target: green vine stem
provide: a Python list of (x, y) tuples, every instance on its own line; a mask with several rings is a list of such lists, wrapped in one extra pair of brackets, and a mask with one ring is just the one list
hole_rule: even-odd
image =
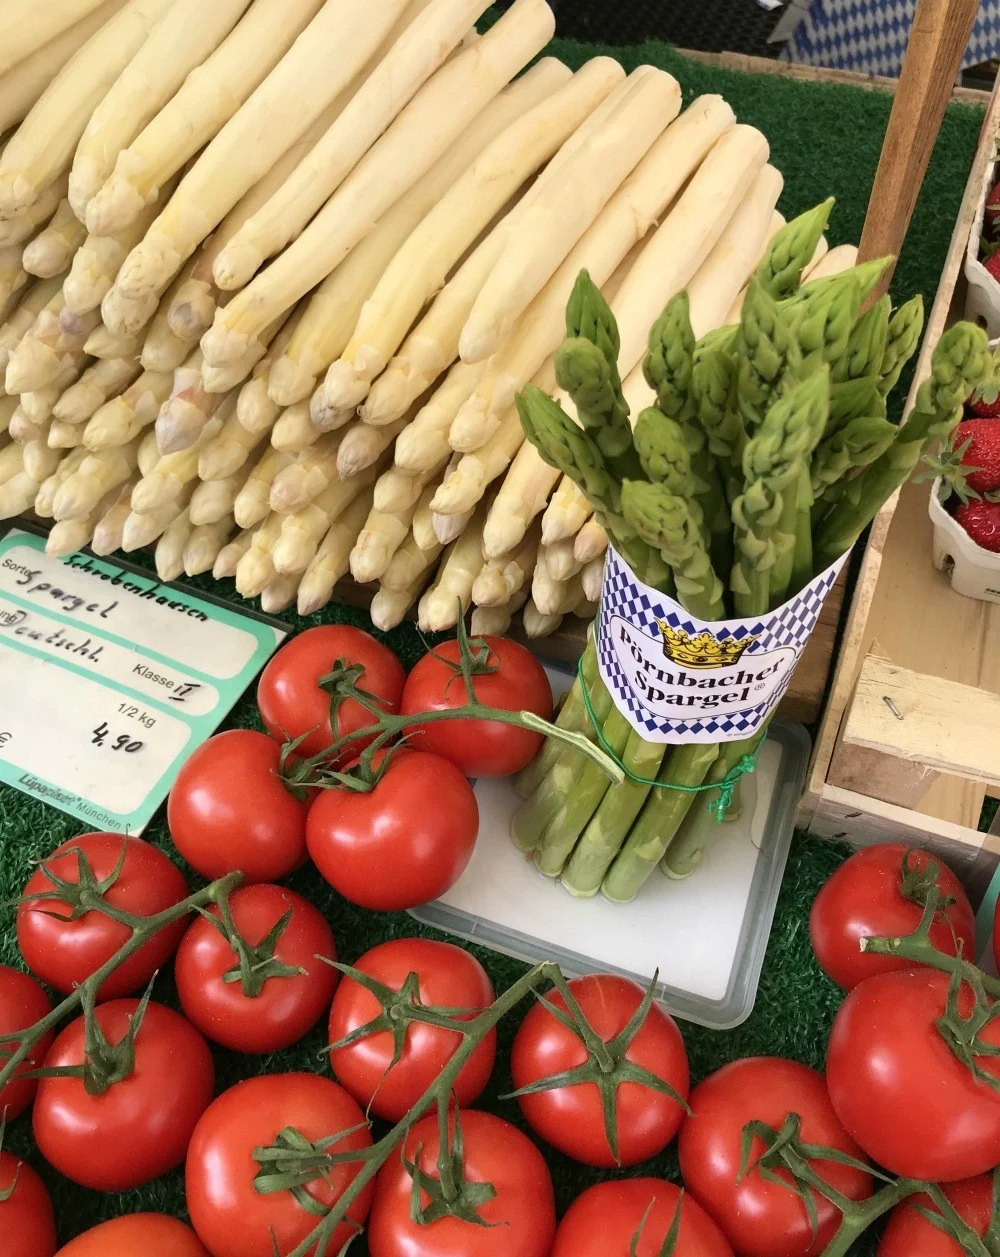
[[(353, 1203), (403, 1141), (414, 1124), (436, 1105), (439, 1112), (447, 1113), (457, 1078), (469, 1058), (490, 1031), (525, 998), (547, 982), (557, 983), (562, 977), (559, 967), (551, 962), (545, 962), (528, 972), (497, 999), (493, 1005), (470, 1020), (451, 1022), (448, 1027), (462, 1036), (462, 1041), (440, 1074), (414, 1106), (388, 1133), (368, 1148), (328, 1156), (327, 1164), (331, 1166), (343, 1162), (360, 1163), (361, 1168), (335, 1206), (302, 1242), (289, 1252), (285, 1257), (327, 1257), (330, 1240)], [(414, 1006), (414, 1020), (424, 1020), (426, 1011)]]
[[(128, 925), (134, 932), (115, 954), (33, 1026), (0, 1036), (0, 1058), (7, 1057), (0, 1069), (0, 1090), (13, 1076), (15, 1071), (29, 1056), (35, 1045), (51, 1030), (88, 1000), (91, 1004), (96, 1003), (96, 995), (102, 985), (122, 964), (166, 927), (210, 904), (220, 905), (243, 881), (243, 873), (235, 872), (211, 884), (175, 905), (147, 918), (128, 917)], [(91, 909), (120, 920), (122, 915), (116, 912), (98, 895)], [(12, 1052), (3, 1050), (3, 1045), (18, 1044)], [(55, 893), (46, 891), (46, 898), (57, 898)]]

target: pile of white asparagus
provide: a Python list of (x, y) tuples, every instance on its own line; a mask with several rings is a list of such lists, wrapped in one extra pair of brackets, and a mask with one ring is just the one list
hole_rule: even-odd
[[(3, 0), (0, 6), (0, 365), (0, 519), (32, 511), (52, 523), (48, 551), (65, 555), (89, 543), (98, 555), (153, 545), (162, 580), (213, 570), (269, 611), (321, 609), (346, 573), (374, 590), (372, 620), (388, 629), (414, 608), (423, 630), (447, 630), (471, 606), (474, 632), (504, 632), (520, 610), (528, 635), (552, 633), (566, 614), (590, 615), (600, 589), (607, 538), (579, 491), (552, 471), (523, 439), (513, 397), (527, 381), (554, 390), (553, 355), (564, 337), (566, 300), (582, 267), (607, 294), (622, 334), (618, 366), (634, 416), (653, 399), (640, 368), (648, 329), (673, 294), (687, 287), (695, 336), (738, 319), (744, 285), (782, 218), (775, 208), (783, 185), (763, 134), (738, 122), (722, 97), (702, 96), (681, 112), (681, 88), (667, 72), (596, 57), (575, 73), (550, 56), (521, 73), (551, 39), (554, 19), (545, 0), (518, 0), (484, 36), (474, 32), (487, 0)], [(820, 247), (812, 276), (852, 265), (856, 249)]]

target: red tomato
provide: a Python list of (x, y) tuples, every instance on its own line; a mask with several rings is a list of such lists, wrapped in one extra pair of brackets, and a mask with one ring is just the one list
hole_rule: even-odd
[[(394, 1052), (393, 1036), (387, 1031), (374, 1033), (330, 1053), (331, 1064), (337, 1078), (368, 1112), (394, 1122), (400, 1120), (426, 1091), (448, 1063), (461, 1041), (456, 1033), (416, 1022), (408, 1025), (403, 1053), (396, 1065), (390, 1068)], [(394, 992), (401, 989), (411, 973), (418, 976), (417, 998), (423, 1006), (475, 1010), (491, 1006), (495, 994), (485, 970), (473, 956), (453, 944), (407, 937), (378, 945), (355, 962), (355, 967)], [(337, 1042), (378, 1017), (382, 1009), (378, 998), (349, 976), (345, 976), (334, 998), (329, 1019), (330, 1043)], [(469, 1105), (479, 1097), (489, 1080), (495, 1060), (496, 1033), (492, 1030), (473, 1052), (456, 1079), (454, 1093), (460, 1105)]]
[[(33, 1026), (51, 1011), (51, 1004), (45, 992), (31, 977), (6, 966), (0, 966), (0, 1036), (27, 1029)], [(11, 1120), (25, 1110), (34, 1098), (37, 1088), (37, 1080), (19, 1077), (23, 1072), (40, 1066), (53, 1040), (53, 1035), (50, 1031), (39, 1041), (29, 1057), (18, 1070), (13, 1080), (0, 1089), (0, 1113), (6, 1110), (7, 1119)], [(17, 1043), (0, 1044), (0, 1067), (4, 1062), (8, 1053), (17, 1049)]]
[[(793, 1189), (765, 1180), (755, 1163), (765, 1150), (762, 1140), (755, 1138), (750, 1157), (751, 1168), (739, 1182), (742, 1130), (750, 1121), (761, 1121), (778, 1132), (791, 1113), (801, 1117), (800, 1141), (830, 1147), (859, 1158), (862, 1153), (842, 1128), (832, 1108), (822, 1075), (804, 1065), (779, 1058), (750, 1058), (722, 1067), (693, 1090), (690, 1099), (692, 1114), (682, 1124), (679, 1140), (681, 1174), (691, 1194), (719, 1225), (738, 1257), (813, 1257), (821, 1253), (839, 1226), (840, 1214), (825, 1198), (815, 1197), (819, 1227), (814, 1238), (807, 1208)], [(812, 1161), (811, 1166), (832, 1186), (854, 1201), (870, 1196), (873, 1182), (867, 1173), (830, 1161)]]
[(363, 793), (340, 789), (322, 791), (308, 812), (306, 835), (309, 854), (325, 880), (344, 897), (363, 907), (384, 911), (408, 909), (441, 896), (458, 880), (470, 860), (478, 831), (478, 807), (473, 790), (460, 770), (441, 756), (403, 749), (394, 752), (390, 765), (372, 791)]
[[(189, 893), (182, 873), (161, 850), (139, 839), (111, 833), (92, 833), (64, 842), (31, 876), (22, 894), (27, 897), (54, 888), (46, 869), (65, 881), (76, 883), (79, 879), (78, 851), (84, 854), (98, 883), (108, 879), (114, 872), (125, 848), (125, 859), (120, 875), (104, 896), (107, 905), (137, 916), (152, 916), (184, 900)], [(73, 907), (54, 898), (19, 903), (17, 914), (17, 941), (27, 964), (44, 982), (66, 995), (108, 961), (131, 937), (131, 929), (98, 911), (89, 911), (77, 920), (70, 920)], [(186, 927), (181, 919), (160, 932), (116, 970), (101, 986), (99, 999), (115, 999), (141, 990), (173, 954)]]
[[(281, 742), (308, 734), (297, 750), (302, 757), (312, 757), (326, 750), (335, 740), (371, 726), (376, 718), (358, 702), (348, 699), (339, 704), (336, 735), (330, 724), (331, 696), (317, 683), (332, 671), (337, 661), (362, 665), (365, 671), (354, 684), (376, 698), (388, 713), (398, 713), (405, 680), (404, 668), (394, 653), (365, 631), (346, 625), (325, 625), (301, 632), (280, 649), (266, 666), (259, 682), (257, 698), (261, 716), (271, 736)], [(357, 756), (372, 739), (357, 739), (337, 758), (342, 762)]]
[[(606, 1134), (600, 1093), (596, 1083), (588, 1082), (517, 1098), (525, 1118), (536, 1132), (562, 1152), (586, 1164), (608, 1168), (617, 1165)], [(620, 1164), (633, 1165), (659, 1154), (676, 1134), (684, 1114), (683, 1106), (670, 1096), (633, 1081), (619, 1084), (616, 1095)], [(517, 1090), (537, 1081), (579, 1067), (588, 1060), (588, 1052), (580, 1038), (562, 1024), (540, 1003), (536, 1003), (519, 1027), (512, 1047), (511, 1068), (514, 1085)], [(672, 1018), (654, 1003), (625, 1053), (626, 1060), (640, 1066), (667, 1082), (680, 1097), (687, 1099), (690, 1081), (686, 1052), (681, 1034)], [(645, 997), (641, 985), (613, 975), (595, 975), (574, 980), (568, 985), (587, 1020), (603, 1043), (613, 1041), (623, 1030)], [(556, 991), (547, 997), (556, 1008), (565, 1008), (563, 997)]]
[(53, 1257), (57, 1247), (54, 1213), (49, 1195), (41, 1179), (33, 1169), (10, 1153), (0, 1151), (0, 1232), (4, 1237), (4, 1257)]
[[(235, 926), (250, 949), (256, 949), (287, 912), (292, 914), (272, 951), (258, 957), (248, 955), (248, 966), (264, 980), (257, 994), (245, 995), (242, 981), (225, 981), (225, 975), (239, 972), (239, 961), (230, 943), (203, 916), (195, 920), (181, 942), (175, 962), (175, 977), (182, 1007), (189, 1020), (211, 1040), (238, 1052), (268, 1053), (286, 1048), (304, 1037), (328, 1008), (339, 978), (338, 971), (316, 957), (337, 958), (332, 931), (320, 911), (302, 897), (279, 886), (260, 884), (235, 891), (228, 901)], [(275, 963), (306, 971), (292, 975), (268, 974), (267, 957)], [(217, 907), (209, 914), (218, 919)]]
[(58, 1252), (57, 1257), (154, 1257), (210, 1257), (191, 1229), (173, 1217), (153, 1213), (139, 1213), (116, 1218), (94, 1227), (70, 1242)]
[[(732, 1250), (718, 1227), (693, 1199), (674, 1184), (655, 1178), (638, 1178), (623, 1181), (601, 1183), (588, 1189), (574, 1201), (559, 1225), (551, 1257), (616, 1257), (630, 1253), (634, 1257), (659, 1257), (679, 1207), (682, 1214), (673, 1257), (733, 1257)], [(630, 1247), (641, 1226), (641, 1234), (633, 1255)]]
[[(827, 1050), (827, 1082), (834, 1107), (843, 1125), (871, 1157), (892, 1173), (932, 1181), (952, 1181), (985, 1172), (1000, 1162), (1000, 1096), (992, 1088), (975, 1080), (970, 1070), (953, 1054), (936, 1024), (946, 1011), (949, 976), (927, 968), (872, 977), (850, 992), (835, 1018)], [(1000, 1045), (1000, 1023), (994, 1020), (982, 1030), (982, 1040), (991, 1045)], [(965, 986), (960, 993), (959, 1014), (968, 1017), (974, 1003), (971, 991)], [(981, 1069), (1000, 1077), (1000, 1063), (994, 1058), (976, 1057)]]
[(203, 876), (211, 881), (238, 870), (249, 884), (282, 880), (305, 862), (305, 824), (307, 805), (285, 788), (278, 777), (280, 748), (264, 734), (247, 730), (231, 730), (209, 739), (192, 754), (180, 771), (169, 796), (167, 815), (172, 839), (183, 857)]
[[(524, 768), (536, 755), (544, 738), (540, 733), (496, 721), (460, 719), (437, 721), (412, 730), (414, 749), (431, 751), (453, 761), (469, 778), (509, 776)], [(492, 708), (514, 711), (528, 710), (548, 720), (553, 710), (551, 687), (541, 664), (528, 649), (506, 638), (491, 636), (483, 638), (490, 648), (489, 664), (497, 670), (474, 676), (473, 687), (478, 700)], [(467, 704), (466, 687), (460, 674), (453, 665), (461, 660), (458, 641), (448, 641), (436, 647), (416, 664), (407, 678), (401, 702), (401, 713), (408, 715), (459, 708)]]
[[(302, 1242), (317, 1225), (317, 1216), (303, 1208), (288, 1189), (262, 1195), (255, 1189), (254, 1178), (261, 1168), (253, 1156), (254, 1149), (272, 1145), (281, 1131), (292, 1128), (312, 1143), (362, 1125), (327, 1149), (332, 1152), (352, 1151), (371, 1145), (363, 1113), (350, 1096), (334, 1082), (312, 1074), (294, 1073), (260, 1076), (237, 1084), (218, 1097), (205, 1113), (193, 1134), (186, 1163), (186, 1199), (193, 1226), (213, 1257), (272, 1257), (276, 1249), (285, 1254)], [(360, 1164), (341, 1163), (309, 1182), (305, 1190), (323, 1206), (332, 1208), (357, 1174)], [(349, 1219), (361, 1225), (366, 1219), (375, 1187), (370, 1183), (349, 1210)], [(327, 1250), (335, 1255), (356, 1231), (346, 1220), (335, 1232)]]
[[(877, 973), (904, 970), (913, 966), (903, 959), (861, 952), (860, 939), (872, 936), (897, 937), (912, 933), (920, 923), (923, 908), (902, 895), (903, 858), (914, 871), (924, 871), (932, 858), (925, 852), (907, 848), (903, 843), (877, 845), (857, 851), (834, 872), (816, 897), (810, 915), (810, 933), (815, 954), (826, 975), (847, 991)], [(947, 908), (947, 919), (939, 916), (930, 929), (931, 943), (948, 955), (956, 955), (953, 926), (967, 959), (975, 956), (975, 919), (966, 892), (954, 873), (935, 859), (939, 869), (936, 883), (944, 893), (956, 901)]]
[[(90, 1095), (79, 1077), (42, 1078), (33, 1111), (33, 1131), (38, 1148), (54, 1168), (76, 1183), (101, 1191), (123, 1191), (145, 1184), (182, 1163), (194, 1127), (211, 1100), (214, 1086), (214, 1068), (210, 1052), (202, 1036), (181, 1016), (160, 1004), (150, 1002), (136, 1038), (134, 1069), (123, 1081), (115, 1083), (102, 1095)], [(84, 1019), (80, 1017), (59, 1034), (45, 1062), (45, 1067), (80, 1066), (84, 1060)], [(94, 1018), (112, 1047), (124, 1039), (139, 1001), (118, 1000), (99, 1005)]]
[[(877, 1257), (963, 1257), (964, 1249), (952, 1238), (920, 1214), (914, 1205), (919, 1205), (936, 1214), (937, 1210), (928, 1196), (921, 1195), (899, 1205), (892, 1213), (877, 1252)], [(980, 1238), (984, 1237), (992, 1216), (993, 1176), (985, 1175), (945, 1185), (943, 1191), (961, 1219), (971, 1227)]]
[[(401, 1155), (392, 1155), (379, 1173), (367, 1238), (371, 1257), (457, 1257), (475, 1253), (476, 1257), (549, 1257), (556, 1226), (552, 1182), (542, 1154), (520, 1130), (489, 1113), (466, 1109), (460, 1116), (463, 1145), (462, 1169), (468, 1183), (491, 1183), (496, 1194), (477, 1208), (484, 1225), (449, 1216), (427, 1225), (411, 1219), (412, 1178), (402, 1159), (417, 1163), (427, 1177), (438, 1178), (439, 1131), (437, 1115), (422, 1119), (410, 1130)], [(452, 1112), (448, 1125), (453, 1136), (455, 1117)], [(425, 1192), (421, 1203), (429, 1202)]]

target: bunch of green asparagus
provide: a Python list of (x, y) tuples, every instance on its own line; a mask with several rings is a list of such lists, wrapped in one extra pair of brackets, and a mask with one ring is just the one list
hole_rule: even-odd
[[(556, 358), (558, 382), (577, 410), (573, 420), (555, 399), (530, 385), (517, 398), (524, 432), (546, 462), (571, 477), (586, 494), (617, 552), (644, 583), (671, 595), (689, 612), (707, 621), (760, 616), (780, 606), (851, 548), (889, 497), (907, 480), (929, 443), (946, 439), (961, 417), (963, 402), (988, 370), (987, 336), (971, 323), (956, 324), (941, 338), (911, 414), (898, 428), (888, 417), (886, 400), (919, 342), (923, 324), (922, 302), (916, 296), (893, 313), (888, 295), (864, 308), (891, 260), (872, 261), (838, 275), (801, 284), (801, 276), (827, 224), (832, 200), (791, 222), (774, 237), (747, 291), (740, 322), (694, 341), (686, 293), (675, 296), (652, 328), (643, 369), (658, 403), (631, 419), (617, 369), (618, 333), (611, 310), (585, 271), (581, 272), (567, 310), (567, 337)], [(604, 740), (631, 776), (617, 788), (579, 753), (548, 742), (515, 783), (525, 801), (514, 819), (512, 837), (543, 872), (580, 897), (602, 893), (617, 903), (632, 900), (657, 865), (671, 878), (689, 876), (702, 856), (693, 812), (719, 793), (692, 789), (730, 781), (763, 735), (747, 741), (670, 746), (647, 741), (630, 726), (598, 674), (596, 645), (592, 637), (558, 722)], [(738, 792), (728, 814), (738, 814)]]

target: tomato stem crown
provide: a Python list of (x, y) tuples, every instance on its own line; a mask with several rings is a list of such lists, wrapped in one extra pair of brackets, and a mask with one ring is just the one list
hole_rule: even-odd
[(198, 912), (226, 941), (233, 950), (237, 963), (222, 975), (222, 981), (227, 984), (240, 983), (242, 994), (249, 999), (259, 998), (267, 981), (272, 978), (304, 976), (307, 972), (304, 968), (283, 963), (276, 958), (275, 951), (280, 940), (291, 921), (294, 909), (290, 907), (257, 944), (250, 944), (239, 931), (234, 922), (228, 895), (221, 898), (217, 906), (219, 915), (199, 907)]
[[(496, 1188), (489, 1182), (472, 1182), (466, 1179), (464, 1167), (464, 1144), (459, 1109), (455, 1106), (453, 1132), (449, 1130), (449, 1105), (438, 1106), (439, 1140), (437, 1163), (438, 1177), (425, 1173), (419, 1165), (423, 1145), (418, 1146), (412, 1161), (403, 1156), (403, 1164), (412, 1181), (410, 1208), (411, 1219), (418, 1225), (429, 1225), (448, 1216), (485, 1228), (500, 1225), (486, 1222), (479, 1212), (481, 1206), (496, 1197)], [(423, 1204), (424, 1194), (429, 1200)]]
[(51, 889), (22, 896), (19, 902), (23, 904), (52, 901), (62, 903), (71, 909), (69, 914), (39, 908), (43, 914), (61, 921), (76, 922), (92, 911), (98, 911), (128, 928), (134, 928), (142, 919), (117, 908), (107, 902), (106, 893), (119, 881), (128, 853), (128, 838), (123, 836), (121, 853), (111, 873), (104, 879), (97, 878), (86, 852), (80, 847), (70, 848), (77, 858), (77, 879), (73, 880), (62, 877), (44, 860), (38, 862), (38, 866), (51, 883)]

